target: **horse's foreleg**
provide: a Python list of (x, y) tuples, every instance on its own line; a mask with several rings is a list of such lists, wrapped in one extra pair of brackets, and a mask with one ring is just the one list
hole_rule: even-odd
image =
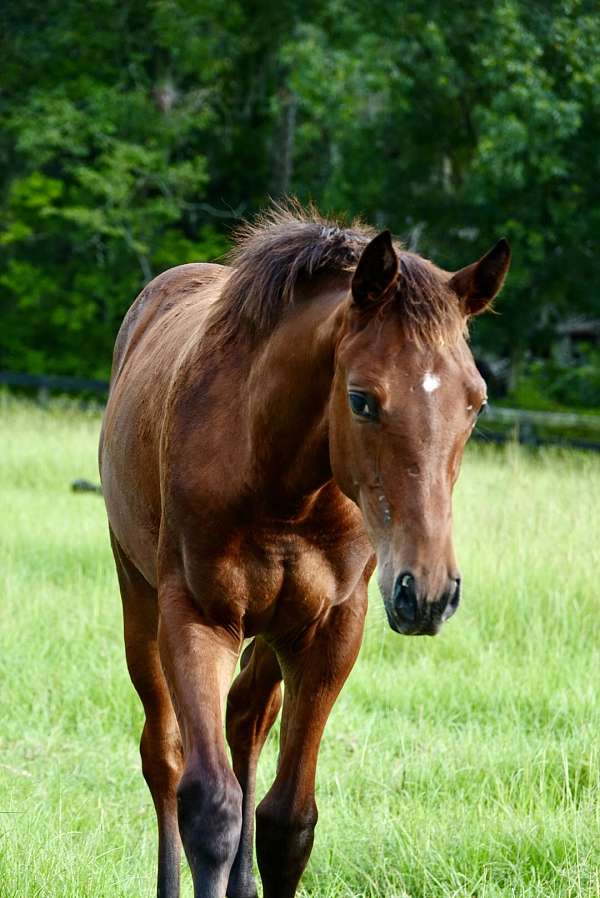
[(277, 776), (271, 788), (257, 809), (257, 856), (263, 887), (264, 898), (293, 898), (312, 849), (317, 813), (314, 791), (317, 757), (323, 731), (332, 706), (355, 661), (361, 643), (366, 606), (366, 589), (362, 587), (349, 601), (332, 608), (316, 628), (308, 644), (302, 651), (281, 653), (280, 660), (284, 672), (285, 690), (281, 749)]
[(177, 821), (176, 791), (183, 766), (183, 760), (179, 729), (159, 658), (157, 640), (158, 618), (157, 594), (128, 560), (113, 537), (112, 541), (123, 604), (125, 645), (128, 668), (134, 685), (142, 701), (146, 718), (140, 745), (143, 773), (155, 804), (158, 826), (158, 861), (157, 892), (158, 898), (179, 898), (180, 840)]
[(228, 898), (254, 898), (257, 894), (252, 868), (256, 769), (260, 752), (281, 707), (281, 671), (275, 653), (258, 637), (250, 647), (250, 654), (228, 695), (226, 725), (227, 737), (232, 753), (233, 767), (243, 792), (242, 829), (238, 851), (230, 874), (227, 892)]
[(240, 641), (226, 629), (209, 627), (203, 621), (189, 593), (179, 581), (171, 579), (160, 584), (159, 593), (160, 614), (159, 631), (160, 656), (173, 699), (183, 742), (185, 766), (177, 791), (179, 829), (192, 874), (195, 898), (224, 898), (230, 871), (240, 839), (242, 794), (240, 787), (227, 759), (222, 720), (222, 709), (238, 657)]

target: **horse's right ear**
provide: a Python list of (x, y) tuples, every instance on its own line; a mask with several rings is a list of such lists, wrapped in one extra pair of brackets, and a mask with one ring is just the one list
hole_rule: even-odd
[(389, 230), (384, 230), (372, 240), (364, 249), (359, 260), (352, 282), (351, 288), (354, 301), (359, 307), (366, 308), (380, 299), (390, 287), (398, 274), (398, 260), (393, 245), (391, 234)]
[(511, 259), (511, 251), (507, 240), (503, 238), (485, 255), (476, 262), (456, 272), (450, 280), (449, 284), (461, 301), (466, 315), (476, 315), (484, 311), (490, 304), (501, 288), (509, 268)]

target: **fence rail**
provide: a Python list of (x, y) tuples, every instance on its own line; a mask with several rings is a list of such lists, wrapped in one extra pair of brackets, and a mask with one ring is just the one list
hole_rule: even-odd
[[(558, 445), (600, 451), (600, 415), (586, 415), (574, 413), (535, 411), (507, 408), (490, 404), (483, 419), (474, 434), (475, 439), (490, 442), (503, 442), (514, 440), (527, 445)], [(51, 391), (80, 394), (89, 392), (104, 398), (108, 394), (109, 381), (56, 375), (45, 375), (0, 371), (0, 383), (12, 387), (37, 390), (43, 398)], [(502, 431), (486, 429), (487, 422), (505, 427)], [(578, 430), (578, 436), (559, 434), (561, 430)], [(556, 429), (556, 434), (548, 433)]]
[(588, 415), (566, 412), (557, 412), (535, 411), (508, 408), (491, 405), (486, 412), (484, 420), (515, 425), (520, 425), (527, 423), (535, 427), (575, 428), (579, 430), (584, 430), (600, 435), (600, 415)]
[(100, 395), (107, 395), (109, 385), (108, 381), (58, 375), (51, 375), (20, 373), (5, 371), (0, 371), (0, 384), (14, 387), (49, 391), (54, 390), (59, 392), (74, 393), (90, 392)]
[[(516, 441), (522, 444), (532, 446), (560, 446), (595, 451), (600, 451), (600, 415), (586, 415), (574, 413), (560, 413), (508, 408), (490, 405), (474, 434), (476, 440), (491, 442), (501, 442)], [(502, 429), (490, 430), (488, 425), (500, 425)]]

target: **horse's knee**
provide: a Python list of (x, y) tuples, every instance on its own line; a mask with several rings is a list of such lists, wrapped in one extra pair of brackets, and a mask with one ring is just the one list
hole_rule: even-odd
[(242, 792), (235, 776), (226, 769), (210, 775), (189, 769), (183, 776), (177, 790), (179, 831), (192, 867), (198, 862), (214, 868), (231, 862), (237, 850), (240, 836), (242, 816)]
[(154, 736), (147, 724), (143, 730), (140, 742), (140, 752), (143, 776), (152, 794), (169, 793), (173, 795), (177, 786), (181, 773), (183, 762), (182, 748), (179, 733), (175, 733), (167, 735), (163, 733)]
[(318, 815), (316, 804), (311, 800), (304, 808), (292, 809), (287, 803), (270, 801), (268, 795), (256, 809), (257, 841), (257, 852), (260, 867), (280, 867), (283, 861), (290, 869), (290, 873), (301, 873), (311, 852)]

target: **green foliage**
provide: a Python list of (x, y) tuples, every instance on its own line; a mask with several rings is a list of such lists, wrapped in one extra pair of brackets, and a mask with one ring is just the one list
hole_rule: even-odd
[(599, 411), (600, 393), (600, 350), (588, 345), (582, 348), (581, 357), (578, 364), (567, 364), (556, 359), (531, 361), (525, 368), (508, 398), (513, 403), (522, 408), (556, 411), (572, 408), (590, 409), (594, 407)]
[(600, 232), (600, 60), (600, 18), (592, 0), (540, 3), (529, 0), (496, 0), (484, 6), (437, 0), (285, 2), (251, 4), (181, 0), (108, 0), (83, 6), (78, 0), (45, 3), (8, 1), (1, 12), (5, 43), (0, 59), (0, 244), (3, 329), (0, 333), (0, 367), (106, 375), (118, 321), (144, 282), (167, 266), (223, 254), (234, 222), (286, 191), (317, 202), (324, 210), (356, 214), (397, 231), (412, 246), (451, 269), (471, 262), (504, 233), (514, 245), (513, 271), (499, 305), (501, 316), (477, 321), (474, 345), (521, 363), (530, 348), (545, 355), (554, 339), (552, 323), (574, 313), (595, 314), (600, 290), (596, 235)]

